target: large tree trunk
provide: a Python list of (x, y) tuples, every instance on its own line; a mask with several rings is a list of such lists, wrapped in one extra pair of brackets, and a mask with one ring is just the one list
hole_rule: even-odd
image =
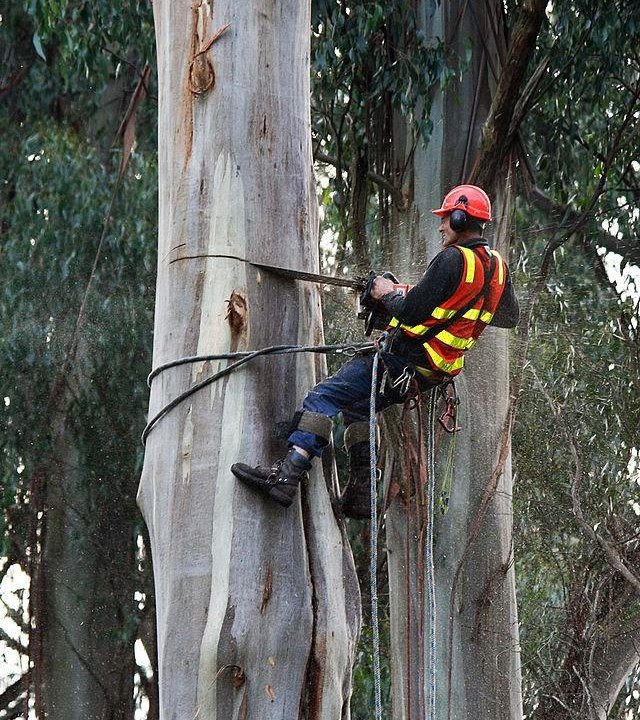
[[(351, 554), (342, 528), (336, 523), (319, 462), (305, 490), (307, 501), (285, 510), (264, 501), (235, 481), (229, 469), (234, 461), (270, 462), (283, 450), (274, 436), (274, 423), (287, 420), (323, 368), (311, 355), (260, 359), (190, 397), (162, 419), (149, 434), (138, 500), (149, 527), (156, 588), (161, 719), (214, 718), (348, 718), (351, 668), (360, 616), (358, 591)], [(198, 2), (159, 0), (154, 4), (159, 72), (159, 149), (160, 217), (154, 366), (185, 356), (261, 348), (275, 344), (316, 343), (322, 339), (319, 291), (256, 270), (242, 259), (312, 270), (317, 268), (317, 215), (310, 140), (309, 79), (310, 2)], [(221, 366), (217, 362), (182, 366), (163, 372), (151, 386), (150, 417), (192, 384)], [(228, 22), (230, 28), (207, 49), (211, 37)]]
[[(465, 370), (456, 383), (461, 400), (460, 419), (463, 429), (456, 437), (455, 472), (449, 511), (445, 516), (435, 509), (436, 654), (436, 718), (464, 720), (516, 720), (522, 716), (517, 618), (512, 551), (511, 474), (508, 433), (504, 433), (508, 408), (509, 388), (507, 332), (489, 328), (467, 359)], [(391, 234), (399, 239), (392, 266), (413, 282), (424, 269), (415, 260), (433, 256), (441, 249), (431, 208), (438, 207), (445, 192), (468, 179), (483, 122), (487, 115), (495, 80), (490, 69), (500, 67), (498, 47), (504, 39), (494, 36), (486, 12), (457, 1), (436, 6), (426, 1), (419, 4), (423, 26), (434, 36), (448, 39), (461, 57), (467, 38), (472, 38), (474, 51), (471, 67), (461, 80), (435, 96), (433, 109), (434, 129), (427, 149), (419, 145), (403, 181), (411, 204), (406, 211), (396, 211)], [(428, 508), (420, 499), (419, 478), (392, 446), (386, 468), (388, 480), (400, 489), (387, 511), (391, 615), (393, 716), (396, 720), (427, 716), (429, 690), (429, 626), (425, 579), (429, 559), (425, 555), (425, 527)], [(394, 123), (395, 167), (404, 167), (412, 138), (403, 123)], [(437, 442), (436, 497), (442, 480), (451, 437), (444, 437)], [(500, 222), (493, 243), (507, 257), (507, 228)], [(508, 206), (503, 192), (494, 206), (494, 216)]]

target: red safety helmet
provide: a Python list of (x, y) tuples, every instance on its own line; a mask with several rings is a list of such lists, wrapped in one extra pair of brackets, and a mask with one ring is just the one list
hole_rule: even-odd
[(484, 221), (491, 221), (491, 203), (487, 194), (479, 187), (471, 185), (461, 185), (454, 188), (445, 196), (441, 208), (432, 210), (432, 213), (439, 216), (445, 216), (455, 210), (462, 210), (469, 216)]

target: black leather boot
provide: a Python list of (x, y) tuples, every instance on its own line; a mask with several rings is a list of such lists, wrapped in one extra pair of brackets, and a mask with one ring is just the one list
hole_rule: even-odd
[(349, 477), (347, 485), (341, 496), (340, 505), (345, 516), (354, 519), (365, 519), (370, 517), (371, 509), (370, 445), (368, 440), (363, 439), (368, 433), (368, 425), (364, 423), (354, 423), (345, 434), (345, 442), (349, 460)]
[(252, 467), (242, 463), (237, 463), (231, 466), (232, 473), (241, 481), (250, 487), (284, 507), (289, 507), (294, 499), (300, 482), (311, 467), (311, 462), (291, 447), (285, 458), (277, 461), (272, 467), (268, 468), (262, 466)]

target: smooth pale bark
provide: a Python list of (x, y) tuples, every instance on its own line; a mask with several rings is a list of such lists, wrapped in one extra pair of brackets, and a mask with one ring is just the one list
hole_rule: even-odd
[[(436, 718), (463, 720), (517, 720), (522, 717), (517, 615), (512, 555), (511, 468), (508, 442), (502, 447), (509, 395), (508, 338), (506, 331), (489, 328), (467, 358), (465, 370), (456, 383), (460, 399), (460, 422), (463, 428), (456, 438), (455, 473), (449, 512), (444, 516), (436, 509), (434, 551), (437, 607), (436, 632)], [(399, 238), (390, 266), (414, 282), (425, 269), (417, 260), (432, 257), (441, 249), (436, 230), (439, 222), (429, 211), (439, 206), (444, 193), (468, 177), (495, 81), (491, 69), (500, 66), (488, 19), (477, 7), (472, 14), (466, 2), (420, 3), (421, 21), (432, 36), (447, 37), (461, 55), (467, 38), (473, 38), (474, 52), (471, 67), (460, 83), (453, 83), (444, 94), (436, 94), (433, 110), (434, 130), (426, 150), (419, 145), (405, 180), (410, 203), (406, 212), (396, 211), (391, 235)], [(425, 519), (428, 508), (417, 500), (419, 478), (407, 480), (415, 470), (403, 463), (401, 438), (390, 441), (387, 481), (399, 490), (387, 512), (391, 617), (393, 720), (425, 717), (429, 664), (427, 660), (429, 629), (425, 583)], [(399, 120), (395, 126), (394, 149), (397, 167), (403, 167), (411, 138)], [(450, 438), (444, 436), (438, 443), (436, 489), (442, 482)], [(502, 222), (493, 242), (506, 258), (507, 225)], [(486, 492), (493, 489), (480, 530), (475, 532)], [(503, 191), (494, 206), (494, 215), (509, 205)], [(494, 472), (503, 450), (504, 466), (498, 476)]]
[(81, 463), (73, 436), (59, 419), (56, 423), (56, 464), (51, 469), (45, 488), (45, 517), (42, 538), (42, 593), (37, 596), (42, 600), (34, 608), (42, 628), (42, 683), (41, 694), (45, 715), (52, 720), (67, 720), (71, 718), (128, 720), (133, 716), (134, 634), (126, 626), (127, 616), (133, 617), (134, 558), (132, 529), (135, 506), (131, 490), (127, 495), (124, 481), (111, 504), (105, 502), (104, 488), (92, 486), (80, 471)]
[[(274, 436), (274, 424), (288, 420), (324, 367), (311, 355), (286, 355), (257, 361), (197, 393), (165, 416), (149, 435), (138, 499), (149, 529), (155, 576), (161, 719), (349, 718), (350, 672), (361, 611), (352, 557), (342, 528), (336, 523), (319, 462), (310, 477), (303, 506), (298, 499), (288, 511), (268, 503), (235, 481), (229, 469), (234, 461), (271, 463), (283, 450)], [(310, 142), (309, 75), (310, 3), (263, 2), (217, 3), (159, 0), (154, 3), (159, 73), (159, 252), (153, 366), (186, 356), (322, 341), (319, 289), (254, 270), (242, 258), (307, 270), (317, 270), (317, 214)], [(226, 361), (176, 367), (161, 374), (152, 384), (149, 416)], [(230, 28), (205, 51), (212, 36), (228, 22)]]

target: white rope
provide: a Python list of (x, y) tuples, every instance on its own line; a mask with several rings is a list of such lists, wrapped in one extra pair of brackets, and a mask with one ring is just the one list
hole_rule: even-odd
[(428, 614), (429, 626), (429, 641), (425, 649), (425, 692), (427, 703), (427, 720), (435, 720), (436, 716), (436, 609), (435, 582), (434, 547), (435, 472), (435, 424), (436, 390), (435, 388), (430, 392), (428, 420), (428, 498), (426, 538), (425, 549), (425, 565), (427, 577)]
[(371, 509), (370, 524), (370, 588), (373, 642), (373, 661), (375, 705), (375, 720), (382, 720), (382, 714), (379, 629), (378, 618), (377, 571), (378, 542), (377, 531), (377, 465), (376, 442), (376, 408), (377, 382), (379, 355), (379, 350), (373, 357), (370, 405), (369, 434), (370, 456), (370, 505)]

